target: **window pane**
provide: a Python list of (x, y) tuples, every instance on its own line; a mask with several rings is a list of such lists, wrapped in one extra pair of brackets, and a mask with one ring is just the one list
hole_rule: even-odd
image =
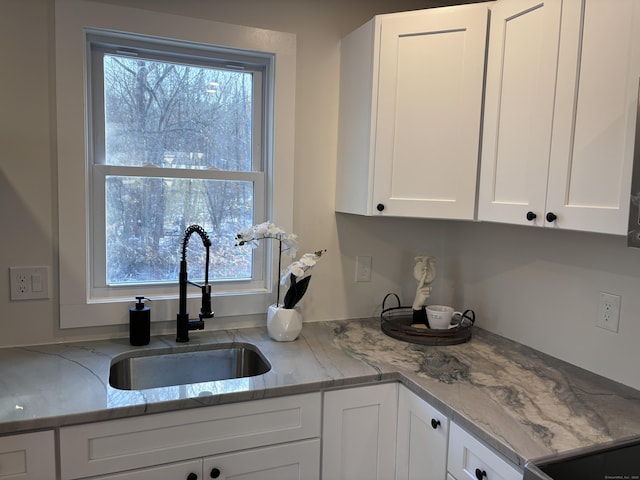
[[(183, 233), (190, 224), (199, 224), (207, 231), (211, 240), (209, 279), (214, 280), (246, 280), (252, 277), (252, 255), (250, 251), (235, 247), (235, 235), (248, 225), (253, 224), (253, 205), (254, 199), (253, 184), (249, 181), (117, 176), (107, 176), (105, 181), (106, 255), (106, 280), (108, 285), (155, 282), (177, 282), (182, 248)], [(190, 279), (194, 281), (203, 279), (206, 252), (198, 235), (193, 235), (189, 243), (187, 257)]]
[(172, 167), (198, 169), (215, 169), (231, 171), (252, 171), (251, 145), (253, 76), (251, 72), (237, 71), (105, 54), (103, 58), (104, 79), (105, 135), (105, 163), (111, 165)]

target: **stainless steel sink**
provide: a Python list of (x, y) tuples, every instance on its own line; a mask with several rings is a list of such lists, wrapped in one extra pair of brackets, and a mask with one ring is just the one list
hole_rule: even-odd
[(272, 367), (256, 346), (248, 344), (218, 344), (216, 345), (205, 345), (181, 347), (175, 347), (167, 349), (143, 350), (118, 357), (111, 363), (109, 382), (112, 387), (121, 390), (136, 390), (189, 384), (255, 376), (268, 372)]

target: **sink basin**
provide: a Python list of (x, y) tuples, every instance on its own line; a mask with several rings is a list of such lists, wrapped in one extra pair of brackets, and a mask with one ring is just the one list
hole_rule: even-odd
[(246, 344), (226, 345), (209, 345), (181, 347), (158, 350), (143, 350), (114, 359), (111, 364), (109, 382), (112, 387), (121, 390), (136, 390), (189, 384), (255, 376), (268, 372), (272, 367), (256, 346)]

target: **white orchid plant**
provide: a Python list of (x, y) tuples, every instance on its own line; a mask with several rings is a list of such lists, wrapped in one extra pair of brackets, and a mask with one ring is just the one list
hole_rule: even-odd
[(310, 253), (306, 253), (298, 260), (292, 263), (282, 270), (282, 255), (284, 254), (294, 259), (297, 253), (298, 247), (297, 234), (289, 233), (269, 221), (253, 226), (241, 232), (236, 235), (236, 246), (249, 246), (254, 249), (259, 245), (259, 241), (263, 239), (273, 239), (279, 242), (278, 272), (281, 272), (281, 278), (277, 288), (276, 308), (279, 306), (280, 290), (281, 285), (287, 288), (283, 302), (283, 309), (293, 309), (306, 293), (311, 277), (310, 272), (320, 258), (327, 250), (320, 250)]

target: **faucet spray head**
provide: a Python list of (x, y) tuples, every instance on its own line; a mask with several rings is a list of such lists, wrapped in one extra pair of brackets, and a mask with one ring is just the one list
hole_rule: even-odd
[(211, 242), (208, 235), (204, 229), (200, 226), (195, 224), (190, 226), (185, 230), (182, 248), (182, 260), (186, 260), (186, 253), (189, 240), (192, 234), (196, 233), (200, 236), (203, 243), (207, 250), (207, 267), (208, 265), (208, 257), (209, 247), (211, 246)]

